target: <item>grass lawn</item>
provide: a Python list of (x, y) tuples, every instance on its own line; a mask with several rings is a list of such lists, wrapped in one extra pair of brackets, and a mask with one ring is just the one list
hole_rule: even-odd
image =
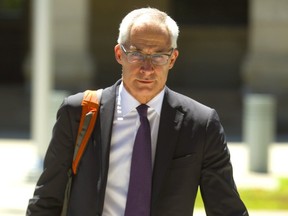
[[(253, 189), (239, 189), (239, 193), (248, 210), (260, 210), (258, 209), (265, 210), (288, 210), (288, 179), (279, 179), (279, 186), (280, 187), (275, 190)], [(203, 204), (202, 199), (200, 194), (199, 192), (196, 199), (195, 208), (203, 208)]]

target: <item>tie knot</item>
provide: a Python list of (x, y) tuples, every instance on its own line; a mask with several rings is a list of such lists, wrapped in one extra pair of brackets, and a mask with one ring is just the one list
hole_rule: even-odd
[(147, 112), (148, 106), (146, 104), (142, 104), (140, 105), (136, 108), (138, 112), (139, 115), (143, 117), (147, 117)]

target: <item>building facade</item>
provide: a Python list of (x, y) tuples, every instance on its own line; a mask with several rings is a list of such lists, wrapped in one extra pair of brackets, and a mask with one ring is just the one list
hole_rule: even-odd
[[(178, 45), (180, 53), (177, 64), (169, 74), (168, 86), (216, 109), (219, 114), (229, 139), (234, 140), (242, 140), (243, 110), (243, 100), (246, 94), (254, 93), (271, 94), (277, 99), (277, 136), (287, 136), (288, 112), (288, 74), (288, 14), (288, 0), (220, 0), (176, 0), (140, 1), (130, 0), (124, 1), (112, 0), (108, 1), (86, 0), (82, 1), (60, 0), (50, 0), (51, 25), (53, 69), (53, 89), (66, 90), (72, 93), (90, 88), (98, 88), (110, 85), (121, 76), (121, 68), (115, 60), (113, 51), (117, 38), (119, 24), (124, 15), (133, 9), (146, 6), (155, 7), (165, 11), (174, 18), (180, 27), (180, 33)], [(31, 37), (33, 14), (32, 0), (5, 0), (0, 3), (0, 39), (1, 46), (0, 53), (1, 61), (0, 68), (2, 76), (1, 80), (1, 97), (14, 98), (8, 102), (9, 108), (2, 112), (0, 127), (2, 131), (0, 136), (12, 136), (16, 134), (30, 134), (31, 66), (31, 47), (34, 41)], [(17, 114), (8, 117), (3, 113), (11, 111)], [(23, 105), (22, 113), (17, 112), (19, 104)]]

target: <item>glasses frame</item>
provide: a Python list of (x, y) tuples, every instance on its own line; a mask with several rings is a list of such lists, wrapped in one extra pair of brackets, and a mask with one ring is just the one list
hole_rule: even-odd
[[(124, 46), (125, 45), (120, 44), (121, 49), (125, 54), (127, 57), (128, 62), (132, 64), (137, 64), (145, 62), (146, 59), (150, 58), (152, 64), (154, 65), (162, 66), (160, 65), (165, 65), (167, 64), (169, 59), (172, 55), (174, 50), (176, 49), (174, 48), (172, 48), (169, 50), (170, 54), (165, 53), (151, 54), (145, 54), (141, 52), (137, 51), (127, 51)], [(127, 56), (131, 53), (137, 53), (141, 54), (142, 57), (143, 55), (143, 59), (138, 62), (133, 62), (129, 61), (129, 56)], [(155, 64), (155, 62), (153, 60), (153, 56), (160, 56), (158, 55), (163, 55), (168, 56), (167, 61), (165, 63), (161, 64), (157, 63)]]

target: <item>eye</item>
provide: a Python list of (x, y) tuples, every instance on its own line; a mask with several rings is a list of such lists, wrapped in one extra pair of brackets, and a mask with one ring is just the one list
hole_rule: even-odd
[(161, 54), (156, 54), (152, 55), (152, 58), (155, 60), (161, 60), (165, 58), (165, 56)]
[(143, 54), (142, 54), (139, 52), (132, 52), (131, 51), (130, 56), (134, 58), (140, 58), (138, 59), (143, 58)]

